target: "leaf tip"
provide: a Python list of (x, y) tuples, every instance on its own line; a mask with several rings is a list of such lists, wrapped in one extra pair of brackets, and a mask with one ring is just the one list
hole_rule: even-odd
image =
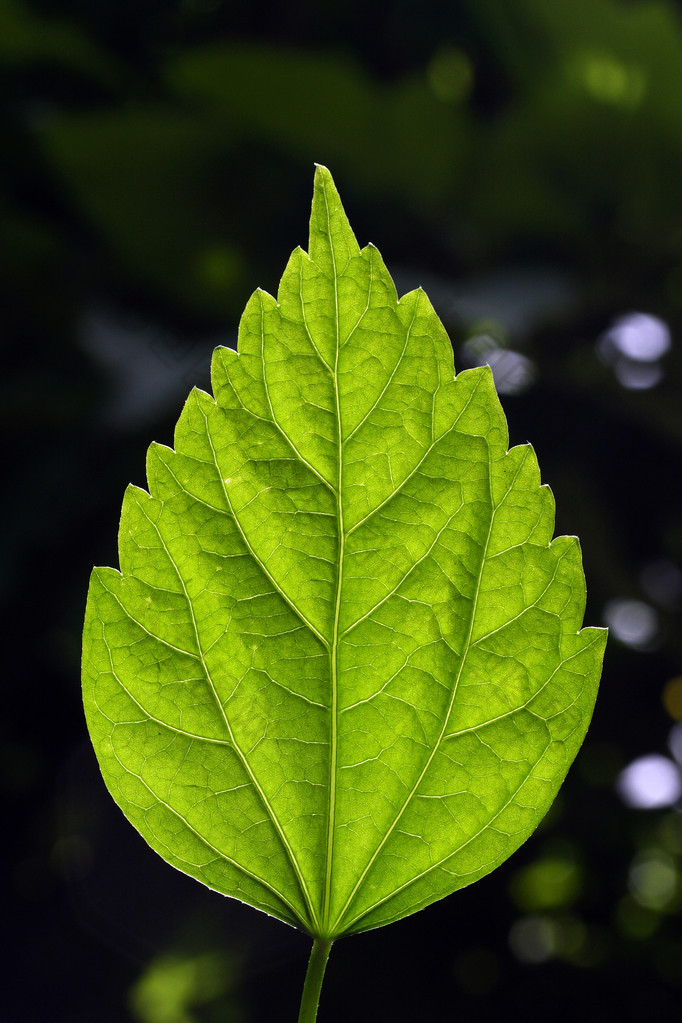
[(332, 175), (329, 169), (324, 165), (316, 163), (314, 177), (314, 194), (320, 190), (324, 193), (330, 193), (340, 200), (338, 196), (338, 192)]
[(316, 164), (310, 225), (309, 252), (310, 258), (325, 267), (330, 274), (336, 275), (337, 269), (345, 265), (350, 257), (359, 255), (360, 249), (347, 217), (339, 194), (330, 171), (324, 165)]

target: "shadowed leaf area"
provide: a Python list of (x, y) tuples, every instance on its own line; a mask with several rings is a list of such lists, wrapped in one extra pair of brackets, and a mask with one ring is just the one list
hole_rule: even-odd
[(84, 639), (84, 697), (89, 726), (106, 784), (130, 821), (165, 860), (211, 887), (326, 939), (396, 921), (490, 872), (530, 835), (550, 805), (585, 734), (596, 695), (606, 632), (581, 626), (586, 592), (577, 539), (553, 536), (554, 506), (530, 445), (508, 449), (506, 424), (488, 366), (454, 374), (451, 343), (424, 293), (416, 290), (399, 299), (376, 247), (359, 248), (327, 169), (316, 170), (308, 254), (297, 248), (287, 266), (276, 298), (257, 290), (241, 320), (238, 352), (218, 347), (212, 365), (213, 396), (193, 390), (176, 427), (174, 449), (152, 444), (148, 459), (148, 492), (130, 486), (124, 501), (120, 532), (120, 570), (96, 569), (92, 577)]

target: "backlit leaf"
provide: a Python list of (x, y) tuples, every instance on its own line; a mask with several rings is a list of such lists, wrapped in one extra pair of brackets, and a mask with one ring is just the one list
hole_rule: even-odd
[(258, 290), (247, 305), (239, 331), (239, 353), (219, 347), (213, 358), (213, 396), (193, 390), (177, 425), (174, 447), (150, 446), (147, 471), (149, 492), (131, 486), (125, 495), (120, 530), (120, 572), (106, 568), (93, 571), (84, 636), (84, 697), (89, 727), (107, 787), (130, 821), (166, 860), (209, 886), (325, 938), (396, 921), (490, 872), (528, 837), (549, 807), (585, 734), (595, 698), (606, 633), (582, 628), (585, 592), (578, 541), (553, 535), (553, 501), (529, 445), (508, 449), (506, 424), (487, 366), (455, 375), (450, 341), (421, 289), (400, 299), (375, 247), (358, 248), (328, 170), (317, 168), (308, 252), (294, 251), (275, 299)]

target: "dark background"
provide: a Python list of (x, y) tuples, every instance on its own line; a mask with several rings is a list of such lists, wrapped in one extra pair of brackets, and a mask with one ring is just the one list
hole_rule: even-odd
[(377, 243), (402, 292), (423, 283), (452, 336), (457, 366), (492, 362), (514, 443), (531, 440), (558, 502), (557, 530), (581, 536), (588, 584), (587, 624), (612, 624), (602, 685), (592, 728), (557, 802), (536, 835), (494, 875), (402, 922), (334, 946), (323, 994), (320, 1020), (471, 1019), (677, 1020), (682, 999), (682, 816), (680, 809), (682, 690), (680, 610), (682, 603), (682, 5), (669, 0), (286, 0), (274, 7), (224, 0), (0, 0), (0, 271), (2, 531), (3, 712), (1, 725), (6, 864), (0, 1014), (9, 1023), (253, 1023), (295, 1020), (309, 942), (286, 926), (208, 891), (164, 864), (128, 825), (105, 791), (88, 741), (79, 694), (79, 645), (87, 582), (92, 564), (116, 564), (116, 532), (122, 491), (129, 480), (144, 486), (144, 452), (153, 439), (167, 443), (189, 387), (208, 384), (209, 353), (216, 343), (234, 345), (239, 314), (256, 285), (274, 291), (291, 249), (306, 242), (314, 161), (330, 166), (360, 242)]

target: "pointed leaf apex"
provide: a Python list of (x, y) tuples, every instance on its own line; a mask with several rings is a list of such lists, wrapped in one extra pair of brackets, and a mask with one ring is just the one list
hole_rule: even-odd
[(330, 171), (320, 164), (316, 164), (313, 198), (310, 222), (310, 231), (309, 252), (310, 258), (320, 265), (330, 275), (334, 276), (345, 267), (349, 259), (360, 254), (360, 250), (347, 217)]
[(328, 168), (324, 164), (315, 163), (314, 187), (323, 186), (327, 188), (332, 192), (338, 194), (332, 175)]

